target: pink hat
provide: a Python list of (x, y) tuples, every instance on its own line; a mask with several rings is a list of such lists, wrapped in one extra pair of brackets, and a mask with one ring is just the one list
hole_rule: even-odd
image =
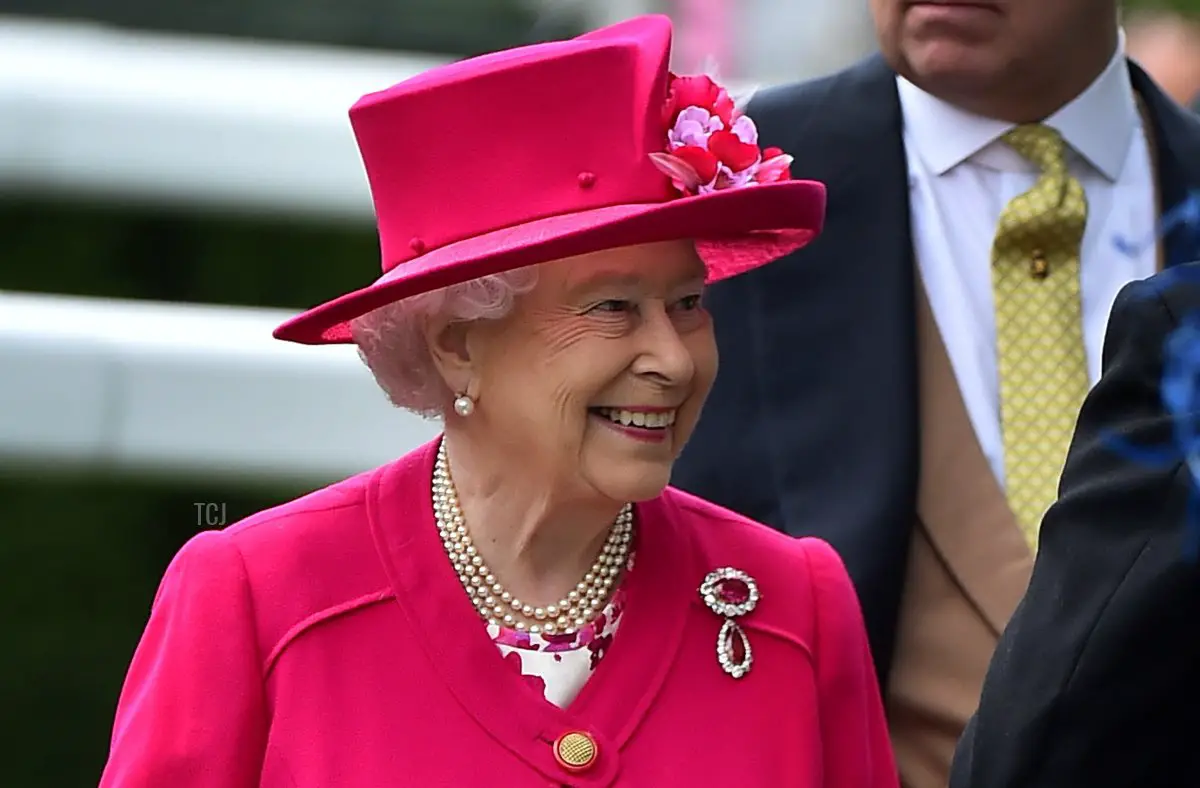
[(805, 245), (822, 229), (826, 193), (821, 183), (790, 180), (791, 157), (776, 149), (759, 150), (754, 123), (737, 111), (725, 91), (705, 77), (676, 77), (668, 72), (672, 27), (665, 16), (645, 16), (572, 39), (499, 52), (440, 67), (357, 101), (349, 114), (366, 170), (377, 215), (383, 274), (374, 283), (309, 310), (276, 328), (275, 338), (307, 344), (349, 343), (351, 320), (396, 300), (491, 274), (604, 249), (678, 239), (693, 239), (713, 282), (750, 270)]

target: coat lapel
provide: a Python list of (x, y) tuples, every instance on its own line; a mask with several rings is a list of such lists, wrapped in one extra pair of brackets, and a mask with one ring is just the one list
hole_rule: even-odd
[(675, 509), (667, 507), (662, 496), (635, 506), (637, 533), (635, 564), (626, 581), (628, 602), (617, 633), (607, 653), (567, 710), (576, 719), (586, 720), (611, 739), (617, 748), (623, 748), (648, 712), (676, 662), (691, 610), (699, 599), (698, 589), (704, 575), (691, 535), (682, 527)]

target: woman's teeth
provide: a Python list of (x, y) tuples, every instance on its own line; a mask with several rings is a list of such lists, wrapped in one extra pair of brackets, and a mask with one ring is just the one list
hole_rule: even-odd
[(597, 408), (596, 413), (616, 423), (626, 426), (632, 426), (653, 429), (662, 429), (674, 424), (676, 416), (676, 410), (650, 412), (605, 408)]

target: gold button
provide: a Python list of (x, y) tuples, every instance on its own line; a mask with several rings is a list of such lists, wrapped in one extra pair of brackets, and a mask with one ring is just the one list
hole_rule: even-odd
[(555, 757), (560, 766), (571, 772), (579, 772), (589, 769), (595, 762), (598, 755), (598, 749), (595, 741), (588, 733), (577, 731), (572, 731), (561, 735), (554, 744)]

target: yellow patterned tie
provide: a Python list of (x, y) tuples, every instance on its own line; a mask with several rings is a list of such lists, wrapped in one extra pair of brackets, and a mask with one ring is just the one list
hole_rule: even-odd
[(1057, 131), (1039, 124), (1016, 127), (1002, 138), (1010, 147), (1039, 167), (1042, 175), (1030, 190), (1012, 199), (1001, 214), (993, 246), (992, 269), (1007, 498), (1032, 548), (1036, 550), (1037, 532), (1042, 516), (1054, 500), (1075, 422), (1089, 385), (1082, 331), (1080, 292), (1080, 249), (1087, 216), (1086, 198), (1081, 184), (1067, 172), (1064, 141)]

